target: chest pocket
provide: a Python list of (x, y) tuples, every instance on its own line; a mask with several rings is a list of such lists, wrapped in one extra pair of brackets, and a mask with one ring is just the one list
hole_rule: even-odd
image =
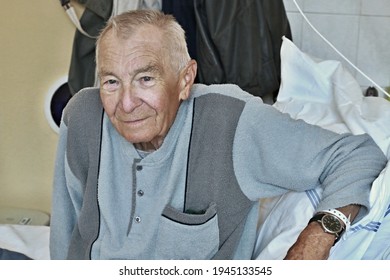
[(156, 259), (210, 259), (215, 255), (218, 250), (219, 242), (218, 217), (215, 203), (211, 203), (207, 209), (199, 213), (184, 213), (168, 206), (164, 210), (162, 214), (156, 241), (155, 256)]

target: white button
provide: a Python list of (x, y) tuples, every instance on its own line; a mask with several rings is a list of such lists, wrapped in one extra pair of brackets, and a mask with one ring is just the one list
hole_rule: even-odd
[(135, 221), (136, 223), (140, 223), (141, 221), (141, 219), (138, 215), (136, 218), (135, 216)]

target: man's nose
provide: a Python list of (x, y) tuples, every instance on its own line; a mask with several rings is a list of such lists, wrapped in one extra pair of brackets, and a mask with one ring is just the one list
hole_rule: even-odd
[(131, 86), (126, 86), (122, 89), (121, 96), (121, 106), (124, 112), (129, 113), (131, 112), (142, 103), (140, 99), (137, 95), (136, 90)]

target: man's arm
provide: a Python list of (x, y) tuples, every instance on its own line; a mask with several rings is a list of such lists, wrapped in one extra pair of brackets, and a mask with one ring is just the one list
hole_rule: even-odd
[[(236, 134), (234, 156), (236, 177), (241, 187), (248, 198), (253, 200), (280, 195), (288, 191), (300, 192), (322, 186), (322, 198), (317, 206), (317, 211), (334, 208), (344, 211), (347, 217), (351, 214), (351, 218), (358, 220), (367, 214), (370, 206), (369, 199), (371, 185), (386, 165), (388, 160), (370, 136), (366, 135), (337, 134), (314, 125), (310, 125), (300, 120), (293, 120), (287, 114), (283, 114), (267, 106), (261, 106), (253, 100), (249, 100), (243, 112)], [(326, 258), (334, 242), (334, 236), (325, 232), (319, 223), (311, 223), (302, 232), (297, 241), (290, 250), (286, 258)], [(350, 204), (353, 209), (348, 209)]]
[[(320, 223), (314, 222), (310, 222), (306, 227), (301, 233), (298, 237), (297, 241), (293, 245), (289, 250), (285, 258), (287, 260), (323, 260), (328, 259), (330, 251), (335, 241), (335, 235), (325, 232)], [(352, 221), (357, 215), (359, 211), (360, 207), (359, 205), (349, 205), (336, 209), (341, 212)]]
[(80, 184), (70, 172), (66, 157), (67, 130), (66, 126), (62, 124), (60, 130), (55, 167), (53, 185), (52, 204), (50, 228), (50, 255), (51, 259), (66, 259), (67, 257), (70, 239), (77, 217), (77, 213), (81, 206), (81, 194), (76, 190), (81, 189)]

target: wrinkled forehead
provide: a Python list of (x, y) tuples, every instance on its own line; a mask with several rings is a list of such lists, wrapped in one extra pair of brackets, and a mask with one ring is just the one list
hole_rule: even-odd
[(164, 44), (164, 40), (163, 31), (158, 27), (148, 24), (143, 24), (139, 26), (131, 28), (112, 28), (105, 33), (101, 39), (101, 43), (107, 43), (107, 41), (118, 41), (127, 42), (125, 41), (131, 42), (133, 41), (148, 43), (152, 44), (156, 46)]
[(172, 66), (169, 53), (167, 46), (164, 46), (163, 39), (160, 32), (156, 32), (154, 28), (145, 27), (139, 29), (130, 36), (123, 37), (114, 30), (111, 30), (104, 35), (101, 39), (100, 45), (97, 51), (97, 59), (96, 61), (99, 74), (112, 69), (116, 65), (126, 65), (133, 69), (143, 68), (152, 65), (160, 70), (160, 72), (172, 71)]
[(159, 28), (148, 24), (143, 24), (137, 28), (127, 29), (123, 32), (119, 29), (115, 29), (113, 28), (109, 30), (100, 38), (98, 46), (96, 50), (97, 52), (97, 58), (102, 55), (101, 51), (106, 52), (112, 49), (117, 49), (118, 47), (125, 48), (129, 50), (132, 48), (144, 49), (152, 49), (164, 56), (167, 54), (166, 51), (169, 51), (168, 47), (165, 43), (163, 34)]

